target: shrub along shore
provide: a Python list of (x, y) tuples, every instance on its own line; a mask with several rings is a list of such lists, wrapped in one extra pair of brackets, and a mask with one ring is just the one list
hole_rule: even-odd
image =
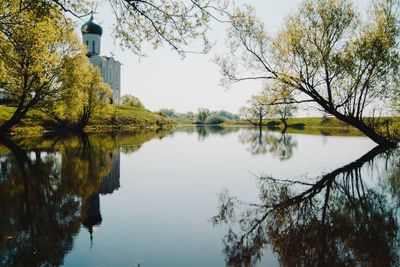
[[(111, 106), (104, 109), (99, 110), (94, 113), (88, 124), (84, 129), (85, 132), (127, 132), (142, 129), (150, 129), (169, 128), (174, 126), (175, 122), (172, 120), (159, 115), (143, 108), (130, 107), (126, 106)], [(32, 110), (27, 113), (26, 117), (11, 130), (11, 135), (39, 135), (47, 132), (64, 131), (69, 131), (55, 126), (55, 125), (46, 115), (39, 111)], [(0, 123), (11, 117), (16, 107), (0, 106)]]

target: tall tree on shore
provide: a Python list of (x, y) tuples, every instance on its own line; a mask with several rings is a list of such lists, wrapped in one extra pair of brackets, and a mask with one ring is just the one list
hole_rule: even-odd
[[(393, 137), (389, 132), (380, 132), (375, 120), (364, 118), (375, 114), (373, 110), (382, 110), (382, 105), (396, 89), (398, 85), (400, 55), (399, 42), (400, 31), (399, 22), (399, 4), (397, 0), (381, 0), (372, 2), (368, 16), (364, 21), (349, 0), (305, 0), (295, 13), (287, 18), (282, 30), (273, 36), (266, 33), (264, 25), (255, 16), (254, 10), (249, 7), (243, 10), (238, 10), (231, 16), (232, 24), (229, 34), (231, 54), (224, 57), (219, 57), (215, 60), (220, 66), (224, 81), (228, 86), (232, 83), (252, 79), (267, 81), (272, 80), (293, 89), (296, 94), (293, 103), (313, 103), (323, 111), (355, 127), (378, 144), (388, 146), (394, 146)], [(238, 61), (238, 57), (245, 60)], [(243, 57), (238, 56), (241, 52)]]
[[(81, 52), (81, 47), (73, 32), (72, 24), (56, 11), (50, 11), (51, 14), (45, 15), (38, 14), (32, 10), (20, 11), (18, 1), (5, 2), (0, 3), (0, 14), (12, 14), (10, 23), (7, 23), (8, 27), (0, 27), (0, 66), (1, 70), (0, 79), (0, 84), (17, 102), (17, 106), (15, 111), (11, 117), (0, 126), (0, 134), (6, 133), (25, 116), (28, 111), (39, 106), (44, 106), (60, 97), (62, 89), (58, 79), (62, 69), (62, 61), (65, 56), (70, 56)], [(0, 24), (4, 22), (3, 18), (0, 18)]]
[(111, 91), (108, 86), (102, 80), (98, 69), (93, 66), (83, 51), (74, 57), (67, 57), (63, 59), (61, 71), (59, 77), (59, 84), (61, 93), (59, 99), (54, 99), (54, 101), (44, 106), (38, 108), (45, 113), (55, 122), (57, 127), (62, 128), (81, 131), (88, 123), (96, 109), (106, 105), (111, 97)]

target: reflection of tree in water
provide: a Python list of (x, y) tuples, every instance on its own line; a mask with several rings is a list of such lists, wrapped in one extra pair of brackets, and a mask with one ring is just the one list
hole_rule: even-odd
[(321, 177), (317, 182), (310, 184), (297, 181), (278, 180), (270, 177), (260, 178), (260, 204), (245, 205), (225, 192), (220, 195), (220, 211), (218, 215), (212, 218), (213, 224), (230, 223), (237, 223), (238, 230), (230, 229), (224, 239), (225, 250), (228, 266), (248, 266), (260, 259), (265, 245), (270, 245), (283, 266), (398, 266), (400, 242), (398, 219), (398, 198), (394, 198), (390, 191), (381, 189), (382, 179), (375, 185), (368, 185), (367, 173), (372, 178), (382, 174), (382, 171), (377, 172), (377, 168), (384, 161), (393, 160), (393, 152), (382, 153), (379, 148), (375, 148), (356, 161), (333, 171)]
[(117, 142), (121, 152), (126, 154), (133, 153), (137, 151), (141, 148), (142, 144), (154, 138), (162, 139), (167, 135), (171, 134), (171, 131), (167, 129), (159, 129), (155, 130), (151, 129), (142, 130), (144, 129), (136, 131), (127, 133), (118, 134), (116, 137)]
[(400, 207), (400, 150), (399, 150), (395, 152), (395, 157), (394, 155), (393, 160), (386, 162), (387, 166), (389, 170), (389, 189), (397, 200)]
[(0, 225), (1, 239), (0, 257), (2, 266), (33, 266), (44, 265), (57, 266), (62, 264), (64, 256), (72, 247), (73, 235), (77, 233), (80, 227), (79, 214), (79, 208), (80, 204), (68, 188), (62, 186), (59, 153), (35, 153), (35, 156), (30, 155), (11, 142), (7, 143), (3, 142), (8, 146), (14, 155), (10, 157), (11, 169), (11, 175), (0, 184), (0, 211), (2, 215)]
[(120, 151), (131, 153), (138, 150), (143, 143), (157, 137), (162, 138), (169, 131), (143, 131), (127, 135), (110, 136), (106, 135), (56, 136), (37, 138), (24, 138), (15, 142), (5, 139), (0, 140), (0, 266), (57, 266), (62, 265), (64, 257), (72, 248), (74, 236), (79, 232), (81, 222), (91, 235), (94, 226), (100, 224), (102, 220), (100, 209), (100, 195), (113, 193), (119, 186), (119, 175)]
[(242, 128), (238, 127), (226, 127), (219, 125), (196, 125), (198, 126), (193, 126), (181, 127), (177, 128), (174, 132), (184, 132), (191, 135), (192, 134), (196, 133), (198, 135), (198, 139), (199, 141), (203, 141), (208, 137), (212, 135), (217, 135), (224, 136), (233, 133), (237, 132)]
[(297, 142), (293, 135), (284, 132), (280, 133), (281, 132), (262, 131), (262, 127), (257, 130), (255, 129), (249, 129), (242, 132), (239, 136), (239, 142), (248, 145), (247, 150), (253, 155), (260, 155), (264, 154), (269, 153), (283, 161), (288, 159), (292, 157), (294, 150), (297, 146)]
[(13, 153), (8, 157), (9, 167), (8, 174), (0, 182), (0, 211), (2, 215), (0, 219), (0, 266), (57, 266), (62, 264), (65, 254), (71, 250), (74, 236), (78, 233), (81, 221), (86, 222), (90, 214), (88, 205), (93, 205), (92, 196), (97, 193), (103, 178), (109, 173), (112, 167), (113, 151), (114, 145), (110, 139), (98, 138), (90, 138), (85, 136), (50, 141), (52, 149), (36, 149), (32, 152), (27, 152), (9, 140), (2, 140), (2, 143)]

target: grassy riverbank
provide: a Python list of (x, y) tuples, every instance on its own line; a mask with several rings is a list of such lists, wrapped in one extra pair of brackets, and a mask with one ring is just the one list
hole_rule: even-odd
[[(359, 136), (364, 135), (359, 130), (333, 117), (305, 117), (303, 118), (291, 118), (287, 120), (289, 126), (286, 132), (295, 133), (315, 134), (334, 135), (346, 135)], [(283, 130), (284, 126), (280, 120), (277, 119), (263, 120), (264, 126), (273, 130)], [(381, 118), (381, 122), (387, 120), (391, 123), (388, 124), (390, 132), (394, 132), (398, 129), (400, 129), (400, 117), (389, 117), (387, 118)], [(245, 120), (227, 120), (219, 126), (254, 126)], [(185, 125), (195, 124), (190, 121), (177, 121), (178, 124)], [(382, 123), (378, 129), (384, 132), (386, 127), (386, 123)]]
[[(110, 131), (126, 132), (141, 129), (152, 129), (173, 127), (172, 126), (176, 123), (170, 119), (164, 117), (143, 108), (139, 108), (122, 106), (113, 106), (106, 109), (100, 110), (94, 114), (89, 123), (84, 130), (87, 132), (112, 132)], [(13, 128), (11, 134), (16, 135), (34, 135), (55, 130), (54, 129), (51, 122), (48, 117), (39, 111), (31, 110), (20, 123)], [(0, 123), (11, 117), (16, 107), (0, 106)]]
[[(340, 128), (353, 127), (333, 117), (303, 117), (301, 118), (291, 118), (287, 120), (288, 124), (292, 126), (298, 126), (302, 124), (306, 127), (331, 127)], [(252, 125), (248, 121), (244, 120), (234, 120), (230, 121), (226, 121), (223, 125)], [(282, 122), (277, 119), (267, 119), (262, 122), (266, 126), (272, 122), (279, 124), (278, 126), (283, 126)], [(400, 123), (400, 117), (383, 117), (382, 119), (391, 119), (396, 123)]]

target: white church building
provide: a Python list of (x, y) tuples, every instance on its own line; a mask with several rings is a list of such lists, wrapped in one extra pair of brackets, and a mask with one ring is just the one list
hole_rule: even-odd
[(121, 63), (117, 61), (112, 57), (100, 56), (101, 46), (101, 38), (103, 31), (101, 26), (95, 23), (94, 19), (92, 14), (88, 22), (82, 25), (81, 30), (83, 43), (87, 46), (88, 51), (87, 55), (93, 65), (99, 68), (104, 82), (108, 84), (111, 88), (113, 93), (112, 100), (113, 104), (121, 104), (121, 81), (120, 77)]

